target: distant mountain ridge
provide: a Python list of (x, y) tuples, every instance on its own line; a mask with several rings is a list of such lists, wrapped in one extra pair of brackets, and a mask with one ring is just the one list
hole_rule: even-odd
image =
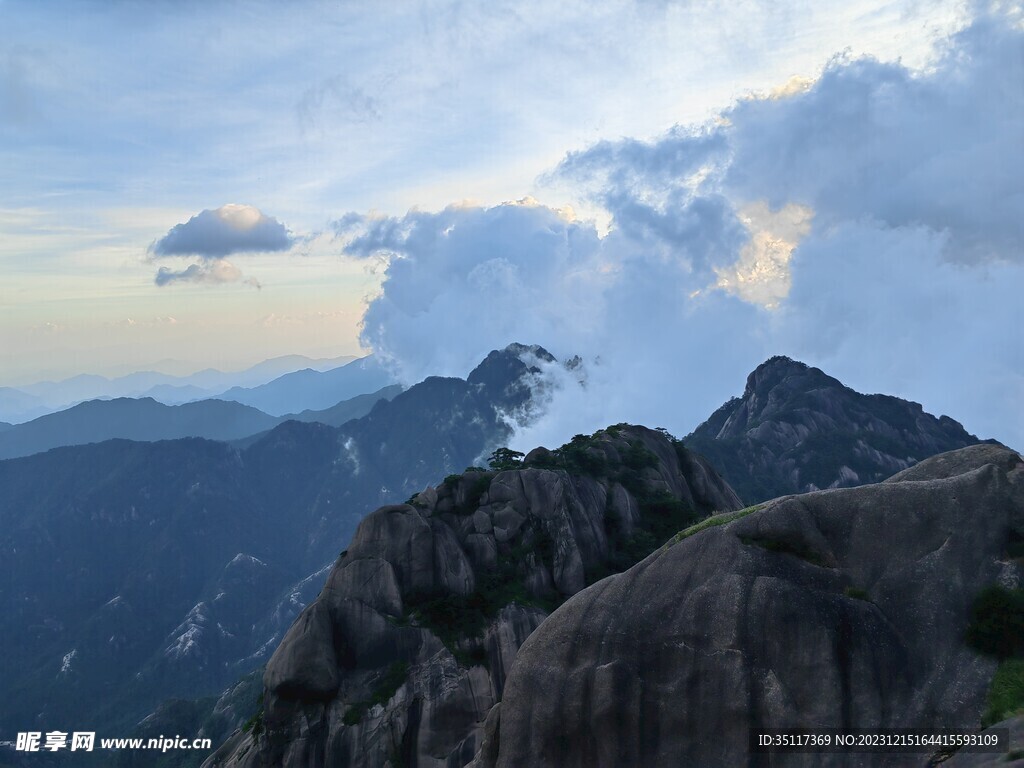
[(151, 398), (119, 398), (112, 400), (93, 400), (17, 425), (0, 425), (0, 459), (19, 458), (59, 447), (103, 442), (114, 438), (148, 442), (193, 437), (222, 441), (233, 441), (263, 433), (290, 419), (306, 422), (318, 422), (337, 427), (348, 421), (365, 416), (379, 399), (392, 399), (402, 388), (394, 385), (380, 390), (343, 400), (324, 410), (306, 410), (301, 413), (271, 416), (255, 408), (232, 401), (209, 399), (173, 406), (165, 405)]
[(243, 370), (226, 372), (210, 368), (185, 375), (176, 375), (155, 371), (140, 371), (112, 378), (89, 374), (83, 374), (58, 381), (45, 381), (22, 385), (0, 387), (0, 420), (22, 422), (90, 400), (102, 399), (151, 397), (166, 404), (173, 405), (200, 399), (209, 399), (234, 386), (252, 387), (262, 385), (290, 372), (302, 369), (325, 370), (342, 366), (357, 359), (351, 355), (332, 358), (313, 359), (300, 355), (287, 355), (266, 360)]
[(146, 441), (199, 437), (215, 440), (232, 440), (272, 428), (280, 421), (253, 408), (236, 403), (217, 400), (205, 400), (177, 406), (168, 406), (149, 398), (137, 399), (120, 398), (113, 400), (95, 400), (82, 403), (64, 411), (50, 414), (0, 432), (0, 460), (30, 455), (62, 446), (96, 443), (115, 438)]
[(329, 408), (342, 400), (396, 384), (394, 376), (371, 355), (326, 371), (307, 369), (292, 372), (260, 386), (250, 388), (234, 387), (218, 395), (219, 399), (230, 400), (257, 408), (269, 414), (278, 416), (293, 412), (298, 408), (305, 410), (321, 410)]
[(0, 727), (5, 732), (61, 721), (129, 728), (160, 702), (175, 696), (213, 693), (264, 662), (300, 609), (315, 596), (324, 576), (316, 574), (344, 547), (362, 516), (383, 502), (406, 496), (472, 463), (510, 438), (505, 414), (524, 408), (530, 399), (529, 367), (514, 348), (490, 355), (466, 380), (433, 377), (387, 400), (378, 400), (367, 415), (338, 427), (289, 420), (243, 448), (195, 438), (154, 442), (114, 441), (64, 448), (0, 463), (0, 645)]
[(820, 370), (783, 356), (775, 356), (756, 368), (748, 377), (742, 397), (730, 399), (682, 441), (687, 447), (707, 457), (748, 505), (787, 494), (879, 482), (929, 456), (982, 442), (950, 417), (927, 414), (920, 404), (887, 395), (865, 395), (856, 392)]

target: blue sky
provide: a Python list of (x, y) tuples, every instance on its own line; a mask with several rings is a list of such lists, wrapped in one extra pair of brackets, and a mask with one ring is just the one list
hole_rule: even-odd
[(746, 371), (778, 351), (818, 364), (858, 388), (912, 397), (984, 434), (1021, 439), (1020, 416), (1004, 412), (1024, 395), (1014, 289), (1020, 288), (1021, 5), (931, 2), (303, 3), (0, 3), (0, 379), (0, 386), (83, 372), (114, 373), (176, 359), (178, 369), (240, 366), (279, 354), (339, 355), (373, 347), (409, 380), (434, 372), (463, 374), (481, 352), (515, 339), (604, 360), (591, 374), (597, 392), (604, 377), (617, 396), (577, 402), (553, 431), (656, 416), (678, 432), (740, 388)]

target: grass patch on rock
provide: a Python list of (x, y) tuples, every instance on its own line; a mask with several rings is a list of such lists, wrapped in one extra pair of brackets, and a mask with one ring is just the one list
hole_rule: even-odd
[(747, 516), (761, 509), (764, 505), (760, 504), (750, 506), (740, 510), (729, 511), (710, 516), (702, 521), (685, 529), (678, 532), (673, 538), (672, 543), (677, 543), (706, 529), (713, 527), (727, 524)]
[(1024, 710), (1024, 659), (1008, 659), (1001, 663), (992, 679), (988, 694), (988, 707), (982, 718), (982, 727), (988, 727), (1008, 718)]

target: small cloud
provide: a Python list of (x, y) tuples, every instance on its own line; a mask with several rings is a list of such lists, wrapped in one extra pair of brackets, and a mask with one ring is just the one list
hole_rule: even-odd
[(270, 313), (259, 320), (259, 325), (265, 328), (269, 328), (281, 326), (286, 326), (299, 324), (299, 319), (290, 315), (284, 314)]
[(316, 128), (323, 130), (329, 125), (341, 123), (366, 123), (379, 121), (382, 117), (380, 101), (361, 87), (354, 85), (341, 75), (323, 80), (318, 84), (306, 89), (295, 108), (301, 130), (305, 133)]
[(195, 256), (205, 259), (222, 259), (231, 254), (245, 252), (276, 252), (289, 250), (296, 240), (283, 224), (252, 206), (229, 204), (214, 210), (204, 210), (184, 223), (174, 226), (166, 235), (151, 246), (150, 251), (155, 257), (178, 256)]
[(184, 223), (176, 225), (162, 238), (151, 245), (149, 250), (154, 258), (185, 256), (198, 257), (201, 262), (191, 264), (180, 271), (161, 266), (155, 277), (155, 284), (162, 287), (176, 282), (216, 284), (239, 282), (260, 288), (259, 282), (252, 278), (246, 278), (238, 268), (226, 260), (227, 255), (237, 253), (288, 251), (298, 241), (283, 224), (252, 206), (228, 204), (214, 210), (204, 210)]
[(201, 264), (193, 263), (183, 270), (176, 271), (161, 266), (155, 277), (155, 284), (161, 287), (175, 283), (184, 282), (214, 284), (221, 284), (239, 282), (261, 289), (260, 283), (253, 278), (246, 278), (238, 268), (225, 259), (213, 261)]

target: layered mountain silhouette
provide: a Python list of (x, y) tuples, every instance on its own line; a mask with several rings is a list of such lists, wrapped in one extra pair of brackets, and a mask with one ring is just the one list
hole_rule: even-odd
[(392, 399), (401, 389), (399, 385), (392, 386), (344, 400), (325, 410), (306, 410), (301, 413), (275, 417), (235, 401), (205, 400), (174, 406), (165, 405), (151, 398), (124, 398), (90, 401), (17, 425), (0, 427), (0, 459), (27, 456), (57, 447), (100, 442), (116, 438), (139, 441), (152, 441), (194, 437), (223, 441), (232, 441), (266, 432), (286, 420), (323, 423), (334, 427), (367, 414), (379, 399)]
[(218, 395), (218, 399), (230, 400), (256, 408), (268, 414), (279, 416), (294, 412), (299, 403), (303, 409), (320, 410), (329, 408), (340, 401), (362, 394), (372, 392), (397, 383), (389, 371), (371, 356), (357, 360), (340, 367), (325, 371), (306, 369), (284, 375), (260, 386), (248, 388), (234, 387)]
[(82, 403), (66, 410), (44, 416), (0, 432), (0, 460), (26, 456), (61, 446), (100, 442), (115, 438), (144, 441), (164, 440), (195, 436), (218, 440), (236, 439), (273, 428), (280, 420), (256, 409), (233, 402), (206, 400), (178, 406), (168, 406), (149, 398), (137, 399), (119, 398), (114, 400), (98, 400)]
[(59, 722), (129, 728), (165, 698), (216, 691), (264, 662), (296, 615), (321, 587), (325, 572), (365, 514), (383, 502), (419, 491), (434, 479), (462, 469), (509, 438), (506, 415), (528, 405), (530, 393), (523, 347), (493, 353), (466, 380), (432, 378), (374, 406), (369, 414), (337, 428), (318, 423), (284, 422), (245, 448), (196, 438), (147, 443), (118, 440), (53, 450), (25, 458), (0, 461), (0, 607), (6, 620), (0, 628), (0, 688), (9, 694), (0, 703), (0, 725), (5, 732)]
[(343, 366), (357, 359), (351, 356), (315, 359), (299, 355), (287, 355), (266, 360), (243, 370), (226, 372), (210, 368), (185, 375), (177, 375), (157, 370), (135, 372), (114, 378), (85, 374), (58, 381), (46, 381), (15, 387), (0, 387), (0, 419), (8, 419), (20, 423), (88, 400), (149, 397), (170, 405), (215, 397), (231, 387), (257, 387), (288, 373), (306, 369), (325, 371)]
[(687, 446), (707, 457), (748, 504), (788, 494), (877, 482), (932, 455), (978, 443), (978, 438), (966, 432), (960, 424), (947, 416), (935, 417), (923, 411), (920, 404), (885, 395), (862, 395), (817, 369), (782, 356), (770, 358), (749, 375), (742, 397), (730, 399), (683, 441)]

